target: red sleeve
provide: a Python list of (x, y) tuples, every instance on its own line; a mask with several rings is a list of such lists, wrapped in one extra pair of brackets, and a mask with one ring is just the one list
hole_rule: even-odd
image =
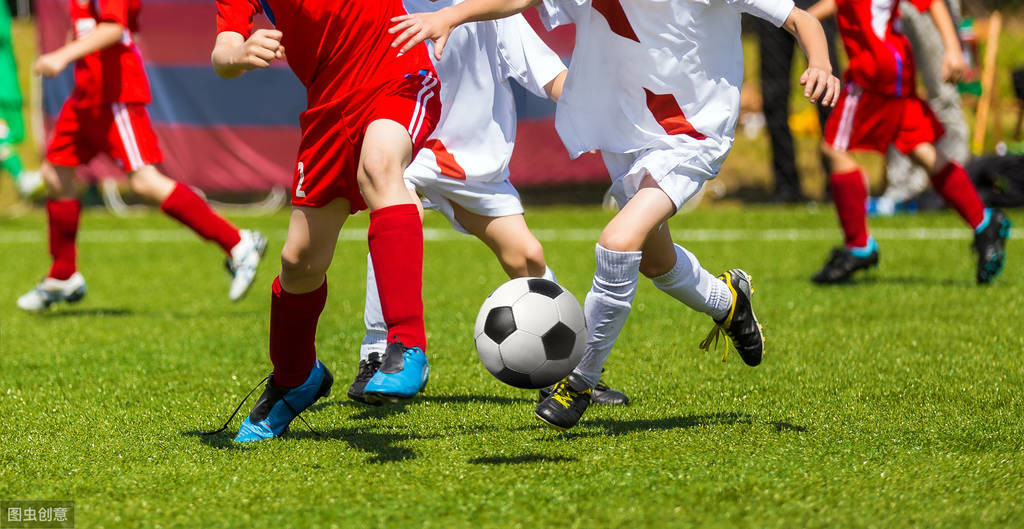
[(918, 11), (923, 13), (929, 9), (935, 0), (905, 0), (912, 4)]
[(217, 29), (218, 33), (228, 31), (240, 33), (246, 39), (251, 35), (254, 15), (262, 10), (255, 0), (217, 0)]
[(128, 0), (98, 0), (98, 7), (100, 22), (113, 22), (119, 24), (124, 27), (128, 27)]

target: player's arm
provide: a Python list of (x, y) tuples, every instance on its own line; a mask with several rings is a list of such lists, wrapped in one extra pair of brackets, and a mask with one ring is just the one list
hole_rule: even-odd
[(544, 86), (544, 89), (550, 99), (556, 102), (560, 99), (567, 74), (567, 70), (562, 70), (557, 76)]
[(247, 39), (240, 33), (233, 31), (223, 31), (218, 33), (214, 49), (211, 55), (211, 62), (214, 70), (221, 77), (227, 79), (235, 78), (250, 70), (268, 67), (274, 59), (284, 59), (284, 46), (280, 43), (283, 35), (280, 31), (262, 29), (256, 31)]
[(36, 61), (33, 69), (35, 73), (47, 77), (55, 77), (70, 64), (90, 54), (110, 46), (120, 41), (123, 37), (125, 28), (122, 24), (110, 21), (102, 21), (87, 35), (80, 39), (73, 40), (58, 49), (40, 56)]
[(435, 56), (439, 61), (448, 37), (455, 27), (468, 22), (505, 18), (521, 12), (533, 5), (538, 4), (542, 0), (469, 0), (431, 13), (420, 13), (403, 15), (392, 19), (396, 24), (387, 31), (392, 34), (398, 34), (392, 43), (392, 47), (401, 46), (399, 53), (404, 53), (428, 39), (433, 39)]
[(808, 67), (800, 78), (800, 83), (805, 87), (804, 94), (812, 103), (819, 102), (826, 106), (835, 106), (840, 92), (840, 81), (833, 73), (829, 57), (827, 40), (821, 24), (819, 20), (804, 10), (794, 7), (785, 21), (782, 27), (792, 34), (803, 50), (808, 60)]
[(944, 55), (942, 61), (942, 74), (945, 81), (954, 82), (962, 79), (967, 69), (967, 65), (965, 61), (957, 32), (945, 2), (941, 0), (934, 0), (928, 8), (928, 12), (941, 36), (944, 48)]
[(807, 13), (819, 20), (822, 20), (833, 17), (837, 13), (838, 7), (835, 0), (821, 0), (816, 3), (807, 9)]

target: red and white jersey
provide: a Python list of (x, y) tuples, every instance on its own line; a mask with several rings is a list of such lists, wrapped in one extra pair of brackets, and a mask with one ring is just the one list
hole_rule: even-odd
[(401, 56), (390, 45), (394, 36), (387, 33), (391, 18), (408, 13), (400, 0), (217, 0), (217, 32), (234, 31), (248, 38), (252, 31), (254, 14), (262, 12), (283, 35), (282, 42), (286, 50), (288, 64), (307, 90), (307, 107), (312, 108), (332, 102), (351, 99), (351, 95), (361, 89), (370, 89), (384, 83), (425, 72), (434, 73), (425, 43)]
[(82, 58), (75, 63), (74, 74), (75, 84), (71, 98), (76, 107), (98, 106), (113, 103), (150, 103), (151, 95), (142, 60), (133, 38), (138, 29), (138, 18), (141, 5), (139, 0), (71, 0), (69, 9), (75, 39), (82, 39), (93, 31), (100, 22), (115, 22), (125, 27), (121, 41)]
[[(910, 94), (915, 92), (916, 70), (913, 55), (909, 41), (901, 31), (899, 20), (899, 0), (836, 0), (838, 9), (836, 15), (838, 28), (849, 59), (845, 79), (869, 91), (899, 96)], [(907, 0), (919, 10), (926, 11), (934, 0)]]
[[(515, 142), (517, 117), (513, 94), (509, 79), (513, 79), (538, 97), (548, 97), (543, 87), (567, 69), (558, 56), (537, 35), (520, 14), (510, 18), (466, 24), (455, 29), (448, 40), (443, 58), (435, 66), (441, 85), (442, 112), (439, 124), (405, 174), (423, 177), (440, 174), (452, 178), (476, 181), (502, 181), (508, 177), (508, 166)], [(410, 12), (435, 11), (457, 2), (450, 0), (404, 0)]]
[(792, 0), (544, 0), (538, 8), (548, 28), (571, 23), (576, 24), (576, 42), (563, 94), (557, 106), (556, 128), (573, 158), (594, 148), (613, 153), (629, 153), (649, 149), (670, 149), (679, 152), (680, 165), (693, 177), (710, 178), (716, 176), (733, 143), (744, 70), (741, 42), (741, 13), (749, 13), (781, 27), (795, 6)]

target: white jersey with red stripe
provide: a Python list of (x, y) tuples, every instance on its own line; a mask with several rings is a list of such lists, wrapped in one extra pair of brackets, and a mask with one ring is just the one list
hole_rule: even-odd
[[(435, 175), (480, 182), (499, 182), (508, 178), (508, 166), (514, 146), (517, 118), (513, 94), (509, 81), (513, 79), (537, 96), (546, 98), (545, 86), (567, 68), (560, 59), (537, 35), (520, 14), (510, 18), (462, 25), (452, 32), (442, 59), (434, 64), (441, 83), (442, 113), (439, 124), (406, 171), (407, 176), (426, 177)], [(405, 8), (411, 12), (435, 11), (458, 2), (450, 0), (404, 0)]]
[(749, 13), (781, 27), (795, 6), (792, 0), (545, 0), (537, 7), (545, 24), (550, 28), (571, 23), (576, 25), (575, 47), (563, 94), (557, 106), (556, 127), (572, 157), (597, 148), (607, 153), (636, 153), (653, 149), (671, 149), (680, 168), (694, 178), (708, 179), (716, 176), (733, 143), (743, 77), (743, 57), (740, 37), (742, 13)]

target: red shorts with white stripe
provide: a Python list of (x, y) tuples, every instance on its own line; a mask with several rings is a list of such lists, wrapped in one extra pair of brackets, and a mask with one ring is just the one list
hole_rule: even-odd
[(926, 143), (935, 143), (944, 133), (944, 129), (927, 103), (915, 95), (901, 97), (866, 91), (851, 82), (844, 87), (837, 104), (826, 123), (824, 137), (826, 144), (840, 151), (871, 150), (885, 154), (891, 144), (904, 153), (910, 153), (916, 146)]
[(352, 213), (368, 208), (359, 190), (356, 177), (366, 129), (371, 122), (382, 119), (390, 120), (400, 124), (407, 130), (412, 140), (412, 154), (414, 158), (438, 123), (441, 114), (440, 83), (432, 73), (425, 71), (351, 94), (345, 100), (332, 102), (306, 110), (299, 116), (302, 133), (292, 191), (292, 204), (296, 206), (323, 207), (335, 199), (344, 198), (350, 202)]
[(73, 100), (67, 100), (58, 116), (47, 147), (46, 160), (55, 165), (74, 167), (86, 164), (99, 153), (106, 153), (125, 171), (135, 171), (146, 165), (160, 162), (163, 158), (145, 106), (139, 103), (115, 103), (99, 106), (78, 107)]

